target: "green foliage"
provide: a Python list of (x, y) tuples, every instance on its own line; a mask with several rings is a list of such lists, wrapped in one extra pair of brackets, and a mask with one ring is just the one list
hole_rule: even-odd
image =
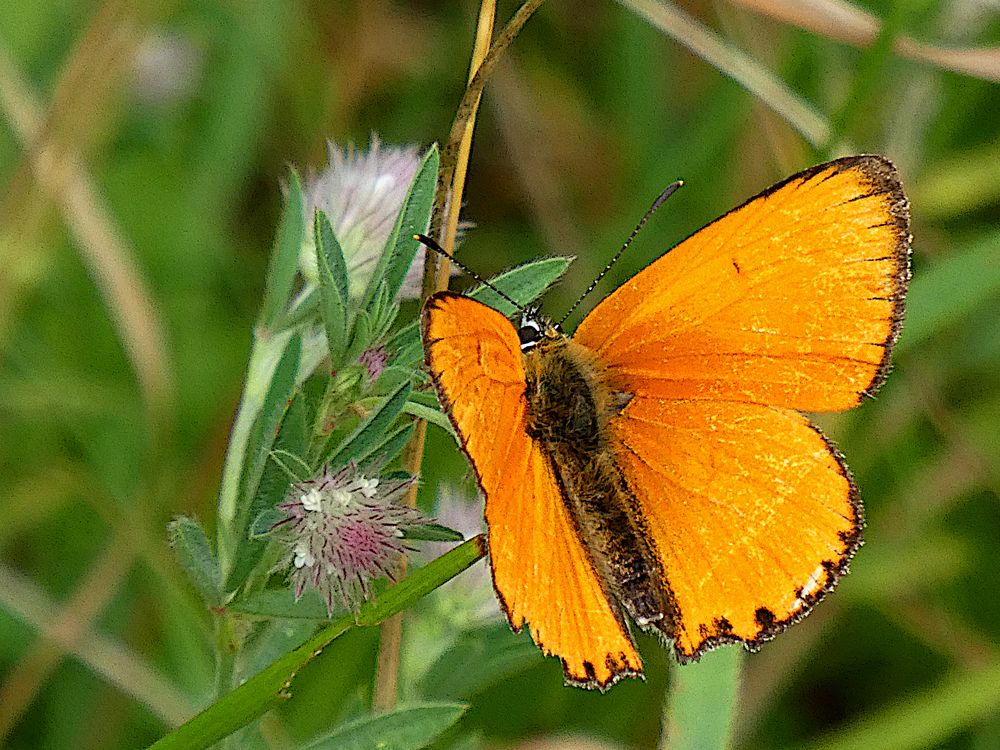
[(285, 347), (275, 369), (260, 412), (254, 423), (244, 465), (247, 469), (240, 490), (240, 502), (232, 527), (226, 530), (228, 539), (232, 539), (236, 552), (232, 568), (226, 571), (226, 591), (230, 592), (240, 587), (259, 560), (265, 545), (248, 534), (248, 527), (253, 518), (266, 508), (268, 498), (259, 492), (261, 486), (271, 490), (273, 483), (261, 485), (269, 462), (271, 450), (281, 429), (293, 397), (301, 352), (301, 338), (296, 335), (291, 338)]
[(957, 247), (949, 257), (913, 278), (908, 299), (908, 311), (905, 332), (900, 341), (900, 350), (908, 350), (914, 348), (960, 324), (966, 318), (995, 301), (1000, 291), (1000, 266), (997, 262), (997, 249), (1000, 245), (1000, 233), (990, 232), (969, 245)]
[[(490, 280), (490, 284), (523, 306), (529, 305), (554, 284), (564, 275), (571, 262), (570, 258), (550, 257), (540, 259), (503, 272)], [(411, 365), (420, 360), (423, 355), (418, 323), (415, 321), (402, 327), (389, 341), (389, 350), (395, 353), (394, 362), (400, 365)], [(481, 285), (469, 290), (469, 296), (490, 306), (506, 315), (513, 315), (517, 310), (490, 288)]]
[(355, 430), (330, 451), (330, 457), (325, 461), (335, 466), (341, 466), (350, 461), (360, 463), (379, 450), (384, 443), (388, 429), (402, 412), (411, 390), (410, 383), (403, 383), (397, 389), (374, 408)]
[(462, 541), (464, 538), (462, 534), (452, 529), (436, 524), (420, 524), (422, 525), (407, 528), (403, 530), (403, 536), (408, 539), (424, 541), (451, 542)]
[[(863, 38), (846, 12), (831, 19), (817, 3), (800, 12), (810, 31), (730, 5), (623, 0), (582, 15), (574, 4), (547, 3), (511, 47), (515, 65), (486, 87), (469, 169), (458, 258), (524, 305), (545, 296), (542, 310), (557, 318), (596, 275), (664, 184), (683, 177), (687, 185), (652, 220), (588, 305), (691, 232), (764, 186), (829, 154), (884, 152), (899, 166), (914, 216), (914, 271), (907, 318), (885, 389), (855, 412), (822, 419), (855, 475), (867, 512), (866, 542), (841, 586), (814, 614), (752, 656), (727, 648), (681, 669), (653, 639), (639, 639), (647, 676), (598, 695), (562, 687), (559, 665), (501, 622), (482, 563), (439, 590), (415, 557), (408, 576), (361, 611), (332, 621), (315, 591), (296, 602), (281, 573), (272, 531), (291, 483), (315, 476), (325, 462), (356, 462), (364, 475), (403, 480), (402, 454), (419, 418), (429, 422), (417, 501), (441, 523), (408, 531), (407, 543), (434, 557), (452, 545), (414, 538), (468, 536), (481, 514), (473, 478), (423, 373), (417, 303), (398, 294), (427, 219), (441, 153), (428, 147), (383, 249), (349, 299), (356, 269), (326, 217), (308, 205), (310, 175), (323, 164), (326, 141), (427, 144), (447, 134), (467, 74), (472, 16), (464, 4), (434, 2), (415, 15), (404, 7), (341, 3), (228, 3), (208, 0), (185, 4), (128, 3), (128, 18), (87, 3), (11, 3), (0, 26), (0, 185), (0, 453), (4, 522), (0, 526), (0, 683), (0, 744), (10, 748), (199, 746), (228, 737), (228, 746), (305, 745), (317, 737), (393, 742), (395, 728), (422, 727), (437, 749), (509, 745), (567, 735), (633, 748), (655, 747), (665, 736), (714, 747), (728, 731), (732, 748), (991, 747), (1000, 733), (1000, 602), (992, 591), (1000, 573), (996, 477), (1000, 476), (1000, 327), (997, 223), (1000, 216), (1000, 74), (995, 59), (1000, 23), (989, 11), (959, 2), (871, 2), (854, 7), (880, 23), (863, 50), (837, 38)], [(411, 709), (430, 711), (424, 724), (407, 710), (371, 719), (371, 687), (380, 618), (406, 610), (400, 688)], [(373, 378), (360, 357), (379, 344), (389, 353), (387, 367)], [(509, 315), (515, 310), (484, 287), (469, 294)], [(314, 278), (299, 272), (306, 255), (317, 260)], [(459, 275), (452, 288), (476, 287)]]
[(260, 313), (259, 325), (266, 328), (272, 326), (282, 312), (291, 294), (297, 273), (299, 255), (305, 233), (303, 201), (301, 183), (296, 171), (291, 171), (288, 192), (278, 228), (275, 244), (265, 282), (265, 291)]
[(356, 615), (345, 615), (333, 621), (298, 647), (283, 656), (183, 725), (152, 745), (160, 750), (204, 748), (234, 732), (288, 697), (287, 688), (294, 675), (316, 657), (334, 640), (355, 626), (374, 626), (409, 606), (480, 559), (485, 551), (482, 538), (467, 541), (428, 564), (402, 582), (387, 590), (379, 597), (365, 604)]
[(505, 624), (495, 623), (488, 627), (468, 630), (455, 634), (451, 645), (428, 669), (420, 683), (421, 694), (431, 699), (442, 700), (475, 696), (487, 688), (523, 671), (537, 662), (537, 649), (526, 639), (510, 638)]
[(185, 572), (199, 591), (209, 606), (218, 606), (223, 602), (221, 572), (204, 531), (198, 523), (192, 519), (181, 516), (171, 522), (168, 528), (171, 546)]
[(348, 292), (349, 282), (343, 252), (326, 215), (321, 211), (317, 211), (315, 217), (315, 243), (320, 286), (321, 318), (323, 322), (331, 364), (333, 368), (338, 369), (342, 366), (347, 347), (347, 328), (349, 320)]
[(306, 746), (311, 750), (366, 750), (370, 748), (383, 748), (387, 750), (419, 750), (428, 746), (459, 720), (467, 707), (462, 704), (420, 704), (400, 708), (388, 713), (359, 719), (345, 724), (325, 737)]
[(710, 750), (729, 746), (742, 664), (745, 658), (741, 648), (727, 648), (714, 651), (704, 655), (696, 662), (673, 672), (664, 719), (665, 745), (673, 750)]

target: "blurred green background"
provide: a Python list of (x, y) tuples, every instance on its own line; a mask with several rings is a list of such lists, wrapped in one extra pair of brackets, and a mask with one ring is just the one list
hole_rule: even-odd
[[(12, 747), (126, 748), (149, 743), (204, 704), (212, 690), (211, 622), (165, 543), (165, 524), (181, 512), (212, 523), (220, 467), (241, 381), (287, 169), (323, 166), (327, 139), (364, 145), (374, 131), (386, 142), (427, 144), (445, 138), (465, 83), (478, 6), (470, 2), (145, 0), (3, 4), (0, 39), (0, 743)], [(463, 217), (475, 225), (462, 244), (462, 259), (485, 276), (549, 252), (579, 256), (564, 284), (546, 299), (553, 313), (564, 309), (607, 261), (661, 188), (679, 177), (687, 184), (656, 216), (615, 271), (607, 290), (698, 227), (784, 175), (833, 155), (882, 152), (897, 163), (913, 205), (914, 281), (893, 374), (877, 399), (848, 414), (820, 420), (848, 457), (866, 503), (867, 540), (840, 589), (803, 622), (747, 660), (734, 731), (736, 747), (1000, 748), (1000, 47), (997, 4), (964, 0), (863, 3), (686, 0), (655, 28), (632, 11), (656, 4), (550, 0), (530, 21), (486, 91), (475, 137)], [(472, 707), (441, 747), (654, 747), (660, 739), (663, 696), (673, 666), (655, 640), (639, 641), (650, 673), (600, 696), (562, 686), (559, 666), (490, 617), (470, 621), (468, 602), (484, 603), (487, 584), (482, 563), (408, 614), (403, 697), (465, 700)], [(282, 747), (368, 709), (378, 632), (360, 629), (340, 640), (298, 679), (293, 701), (263, 720), (260, 747)], [(430, 510), (444, 491), (457, 515), (478, 516), (468, 475), (449, 438), (431, 428), (421, 503)], [(503, 1), (498, 24), (517, 8)]]

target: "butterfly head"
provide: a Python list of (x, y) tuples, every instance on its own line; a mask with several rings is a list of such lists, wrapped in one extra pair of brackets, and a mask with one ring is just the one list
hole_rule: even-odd
[(530, 351), (543, 341), (548, 340), (556, 340), (563, 337), (563, 333), (559, 325), (553, 323), (547, 318), (540, 315), (537, 308), (532, 307), (525, 310), (522, 314), (518, 328), (518, 335), (522, 354)]

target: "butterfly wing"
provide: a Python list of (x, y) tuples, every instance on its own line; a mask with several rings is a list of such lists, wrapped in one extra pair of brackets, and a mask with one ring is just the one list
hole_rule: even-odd
[(664, 623), (681, 660), (691, 658), (721, 642), (744, 641), (752, 648), (806, 614), (836, 583), (861, 541), (862, 516), (857, 492), (838, 453), (806, 419), (797, 413), (765, 406), (730, 402), (661, 400), (636, 397), (611, 428), (618, 446), (617, 457), (652, 534), (675, 606), (674, 623)]
[(597, 353), (613, 386), (633, 397), (609, 425), (618, 461), (649, 525), (677, 611), (669, 633), (681, 660), (695, 657), (720, 642), (741, 641), (753, 647), (804, 615), (838, 580), (861, 541), (862, 520), (857, 491), (838, 452), (796, 409), (819, 411), (846, 409), (877, 388), (886, 372), (889, 351), (900, 327), (908, 270), (909, 229), (907, 204), (893, 166), (880, 157), (866, 156), (836, 160), (795, 175), (744, 204), (686, 240), (613, 293), (582, 322), (574, 338)]
[(880, 156), (859, 156), (833, 161), (788, 178), (702, 229), (633, 277), (596, 307), (579, 326), (574, 339), (596, 350), (607, 364), (646, 383), (646, 395), (672, 399), (714, 399), (773, 405), (814, 412), (842, 410), (853, 406), (879, 386), (888, 368), (888, 352), (901, 326), (904, 294), (908, 277), (909, 224), (907, 203), (894, 168)]
[(536, 644), (546, 653), (560, 656), (566, 680), (575, 684), (604, 689), (622, 675), (641, 673), (641, 662), (616, 606), (610, 601), (565, 506), (547, 460), (525, 430), (525, 376), (516, 329), (500, 313), (467, 297), (444, 292), (434, 295), (423, 308), (423, 332), (427, 364), (441, 400), (470, 459), (485, 497), (493, 584), (511, 627), (518, 632), (527, 621)]

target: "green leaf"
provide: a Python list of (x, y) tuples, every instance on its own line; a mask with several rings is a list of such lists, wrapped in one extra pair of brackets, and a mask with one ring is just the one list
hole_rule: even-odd
[(316, 211), (314, 230), (320, 290), (320, 310), (326, 334), (331, 361), (334, 368), (339, 368), (343, 363), (346, 348), (349, 312), (347, 290), (349, 282), (342, 249), (338, 242), (328, 219), (322, 211)]
[[(377, 394), (383, 396), (392, 392), (404, 382), (410, 382), (412, 385), (417, 374), (412, 369), (396, 366), (388, 366), (382, 372), (375, 386), (375, 390)], [(358, 402), (359, 405), (368, 407), (377, 402), (377, 398), (373, 400), (371, 396), (364, 396)], [(416, 395), (411, 392), (411, 399)]]
[[(504, 272), (490, 280), (491, 284), (505, 293), (521, 305), (528, 305), (536, 299), (550, 286), (562, 277), (572, 262), (572, 258), (559, 256), (551, 256), (527, 263)], [(468, 296), (492, 307), (507, 317), (513, 316), (518, 310), (487, 286), (478, 286), (469, 292)]]
[(541, 654), (529, 638), (512, 633), (505, 622), (493, 622), (475, 629), (471, 629), (458, 634), (454, 642), (431, 666), (420, 681), (419, 694), (432, 699), (444, 700), (467, 699), (498, 683), (539, 663)]
[(388, 287), (383, 282), (380, 286), (371, 310), (372, 340), (377, 341), (383, 340), (398, 315), (399, 309), (398, 305), (394, 304), (393, 299), (389, 296)]
[(447, 542), (459, 542), (464, 541), (464, 537), (460, 532), (435, 523), (429, 523), (425, 524), (419, 524), (411, 526), (401, 527), (403, 538), (424, 541)]
[(376, 301), (379, 285), (385, 282), (389, 300), (394, 300), (419, 249), (419, 242), (413, 239), (413, 235), (427, 230), (433, 205), (440, 159), (436, 143), (425, 154), (411, 185), (386, 246), (370, 279), (363, 300), (363, 307), (371, 312)]
[(248, 528), (248, 537), (255, 538), (265, 536), (271, 532), (276, 524), (287, 518), (286, 514), (275, 508), (269, 508), (257, 514), (251, 522)]
[(440, 409), (423, 405), (423, 404), (412, 401), (408, 401), (405, 406), (404, 411), (412, 416), (426, 421), (437, 426), (455, 437), (454, 428), (450, 420)]
[[(175, 750), (207, 747), (254, 720), (286, 698), (289, 692), (289, 684), (299, 670), (313, 659), (332, 641), (355, 625), (355, 616), (343, 615), (297, 648), (290, 652), (154, 744), (158, 750)], [(485, 538), (477, 536), (422, 567), (372, 601), (363, 605), (357, 617), (358, 624), (377, 625), (387, 618), (411, 606), (418, 600), (473, 564), (485, 555)]]
[(383, 279), (377, 285), (375, 294), (369, 307), (367, 308), (374, 320), (376, 320), (383, 314), (385, 310), (392, 302), (392, 297), (390, 297), (389, 286)]
[(208, 605), (212, 607), (221, 605), (223, 599), (221, 573), (218, 563), (213, 554), (205, 532), (195, 520), (185, 516), (180, 516), (171, 521), (168, 527), (170, 543), (180, 563)]
[(373, 340), (372, 332), (371, 315), (367, 310), (359, 310), (355, 318), (353, 329), (351, 335), (351, 340), (344, 357), (344, 362), (353, 362), (360, 356), (362, 352), (372, 344)]
[[(303, 458), (280, 447), (276, 447), (272, 452), (270, 457), (282, 470), (290, 482), (301, 482), (309, 478), (313, 472), (312, 468)], [(301, 429), (301, 445), (303, 449), (306, 445), (305, 401), (297, 405), (303, 407), (301, 413), (301, 423), (296, 427)], [(279, 432), (278, 445), (283, 444), (282, 436)], [(295, 410), (297, 404), (293, 401), (290, 411)], [(304, 397), (300, 394), (296, 397), (296, 401)], [(283, 422), (283, 432), (286, 426)]]
[(227, 610), (255, 617), (287, 619), (301, 619), (315, 621), (326, 621), (330, 619), (326, 606), (316, 589), (305, 589), (301, 598), (296, 602), (292, 588), (282, 588), (280, 589), (268, 589), (255, 592), (227, 606)]
[(390, 362), (394, 365), (403, 368), (412, 367), (423, 359), (423, 350), (420, 333), (419, 323), (415, 321), (404, 326), (387, 342), (386, 346), (390, 354)]
[(320, 293), (318, 288), (310, 289), (293, 309), (285, 310), (274, 322), (270, 329), (272, 335), (293, 329), (308, 323), (318, 322), (320, 318)]
[(327, 462), (335, 469), (345, 465), (352, 460), (359, 463), (370, 456), (385, 440), (385, 434), (391, 424), (403, 411), (411, 390), (410, 382), (404, 382), (391, 394), (372, 410), (350, 435), (345, 438), (332, 453)]
[(265, 289), (259, 321), (260, 327), (269, 328), (287, 306), (290, 297), (298, 267), (298, 260), (304, 237), (305, 225), (302, 193), (299, 175), (293, 170), (290, 175), (287, 197), (276, 234), (275, 242), (265, 282)]
[(290, 405), (294, 391), (301, 354), (301, 337), (297, 335), (290, 339), (284, 350), (272, 376), (266, 396), (254, 425), (247, 451), (247, 471), (243, 485), (243, 498), (252, 498), (256, 492), (267, 460), (283, 418)]
[(698, 661), (675, 667), (671, 672), (671, 686), (667, 696), (665, 727), (666, 736), (661, 740), (662, 746), (677, 750), (701, 750), (705, 748), (729, 748), (737, 695), (740, 687), (744, 651), (739, 645), (723, 646), (704, 655)]
[(962, 319), (978, 308), (987, 304), (994, 304), (1000, 292), (1000, 263), (996, 263), (997, 248), (1000, 244), (1000, 233), (994, 232), (981, 240), (914, 275), (907, 299), (907, 315), (896, 351), (906, 351), (958, 324)]
[(311, 750), (368, 750), (373, 747), (382, 750), (419, 750), (426, 747), (456, 723), (467, 709), (466, 705), (458, 703), (427, 703), (401, 707), (391, 712), (361, 718), (344, 724), (325, 737), (306, 746)]
[[(439, 403), (436, 394), (431, 391), (416, 391), (411, 393), (410, 400), (412, 402), (428, 408), (439, 410)], [(387, 372), (390, 369), (395, 369), (393, 368), (387, 368)]]
[[(490, 283), (519, 303), (526, 306), (535, 300), (550, 286), (562, 277), (572, 261), (570, 257), (553, 256), (540, 259), (506, 271), (491, 279)], [(419, 324), (415, 322), (400, 329), (390, 340), (387, 345), (393, 356), (393, 363), (401, 366), (414, 363), (422, 357), (422, 344), (420, 340)], [(492, 307), (508, 317), (518, 312), (512, 305), (486, 286), (478, 286), (467, 295)]]
[[(318, 622), (314, 619), (295, 619), (266, 617), (259, 624), (253, 637), (244, 641), (240, 656), (240, 671), (242, 679), (249, 679), (260, 672), (282, 656), (296, 647), (316, 632)], [(254, 746), (248, 742), (241, 746), (237, 741), (244, 732), (253, 732), (254, 727), (245, 727), (234, 736), (231, 747)], [(350, 644), (352, 639), (346, 637), (331, 644), (328, 648), (335, 648), (345, 643)], [(330, 686), (335, 690), (339, 687), (343, 690), (349, 688), (345, 686)], [(325, 692), (324, 699), (328, 698), (330, 694)]]
[(393, 460), (403, 449), (410, 439), (415, 428), (414, 424), (410, 422), (389, 435), (383, 442), (369, 451), (368, 458), (361, 462), (362, 467), (373, 464), (383, 466)]

